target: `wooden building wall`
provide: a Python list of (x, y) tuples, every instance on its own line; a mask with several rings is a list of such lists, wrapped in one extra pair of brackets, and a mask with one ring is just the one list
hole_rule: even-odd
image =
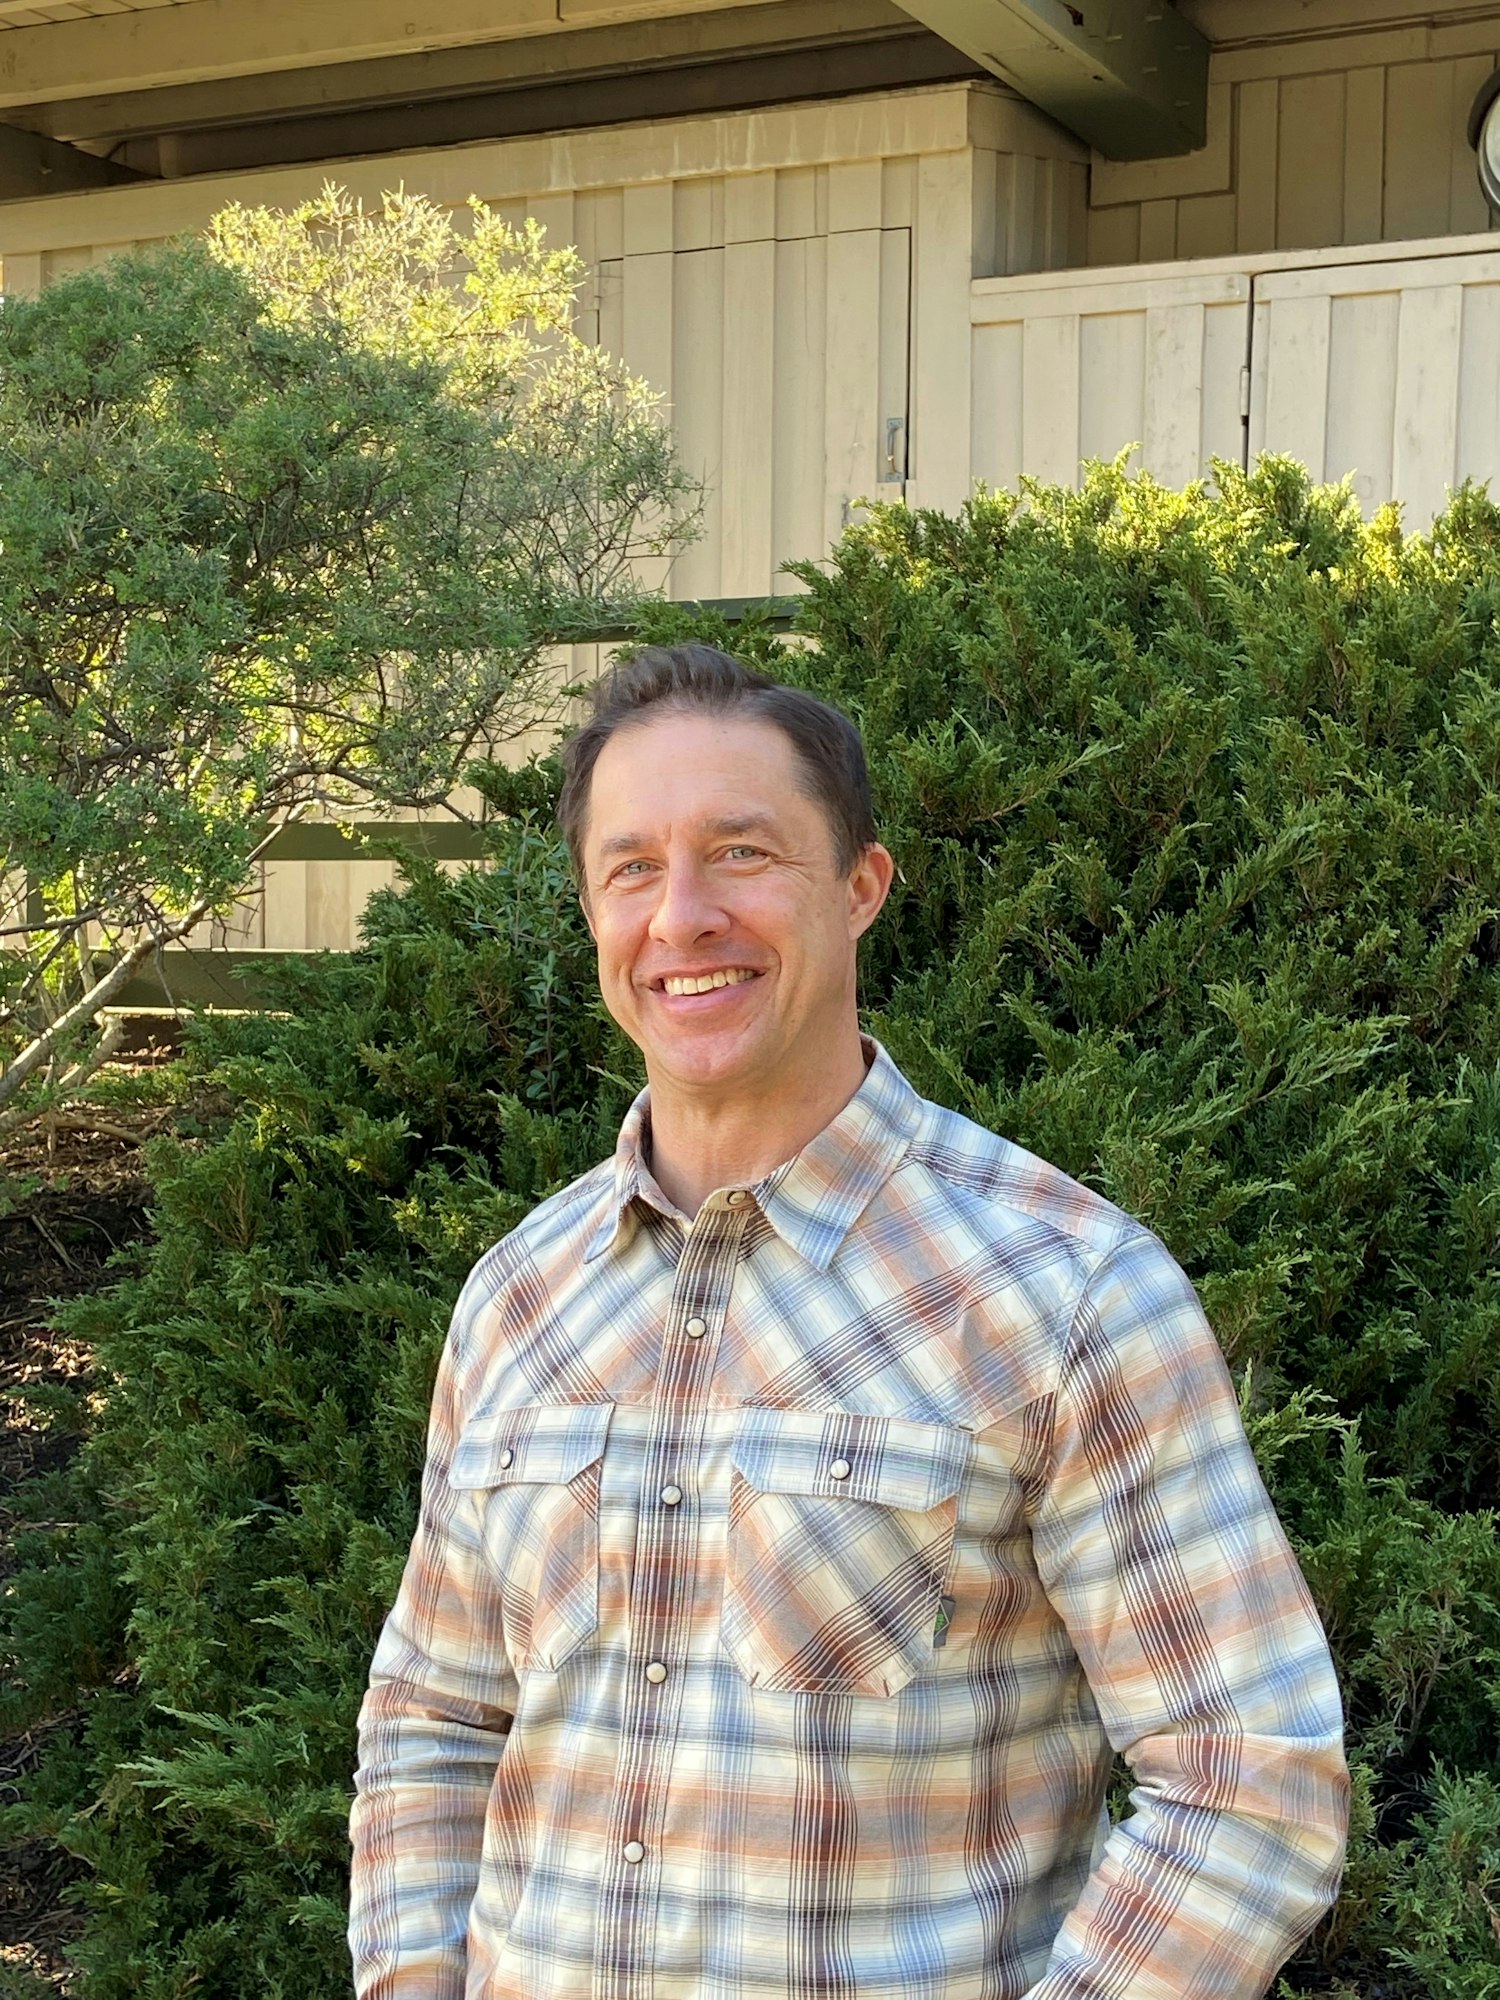
[[(965, 491), (968, 413), (964, 397), (968, 285), (974, 277), (1081, 265), (1086, 256), (1087, 152), (1074, 138), (1000, 86), (956, 84), (858, 98), (236, 175), (106, 189), (0, 205), (0, 252), (5, 290), (20, 296), (129, 245), (198, 227), (229, 201), (292, 204), (333, 177), (370, 201), (397, 182), (457, 209), (476, 193), (510, 216), (536, 215), (556, 241), (577, 243), (593, 273), (582, 303), (587, 324), (664, 393), (692, 464), (720, 486), (736, 484), (733, 549), (725, 552), (721, 520), (684, 572), (700, 595), (715, 576), (723, 594), (767, 587), (784, 556), (820, 554), (845, 502), (892, 471), (885, 424), (905, 411), (907, 489), (932, 504), (953, 504)], [(797, 476), (765, 477), (775, 447), (801, 455)]]
[(1374, 11), (1366, 1), (1318, 0), (1311, 6), (1279, 0), (1220, 0), (1198, 8), (1212, 34), (1244, 36), (1243, 45), (1217, 49), (1211, 58), (1208, 144), (1186, 157), (1136, 163), (1091, 162), (1087, 261), (1095, 267), (1481, 233), (1492, 227), (1465, 135), (1467, 115), (1478, 87), (1500, 62), (1500, 8), (1465, 9), (1466, 18), (1443, 20), (1441, 8), (1420, 24), (1354, 26)]
[(1339, 251), (1267, 252), (1259, 256), (975, 282), (973, 296), (971, 470), (991, 486), (1013, 486), (1020, 471), (1063, 482), (1076, 479), (1081, 461), (1132, 449), (1132, 462), (1172, 486), (1209, 473), (1214, 456), (1245, 465), (1264, 450), (1292, 455), (1323, 480), (1349, 479), (1365, 512), (1396, 498), (1409, 528), (1425, 529), (1463, 479), (1487, 480), (1500, 491), (1500, 245), (1483, 236)]

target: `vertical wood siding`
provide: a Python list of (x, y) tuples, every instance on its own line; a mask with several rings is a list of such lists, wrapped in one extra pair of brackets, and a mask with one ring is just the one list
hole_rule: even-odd
[(1492, 227), (1465, 134), (1467, 112), (1481, 83), (1500, 62), (1500, 8), (1489, 19), (1306, 39), (1217, 51), (1211, 59), (1208, 144), (1185, 158), (1118, 164), (1094, 157), (1087, 222), (1088, 262), (1095, 266), (1374, 243), (1484, 232)]
[(1300, 458), (1321, 479), (1351, 478), (1366, 512), (1393, 496), (1401, 501), (1408, 526), (1424, 528), (1444, 505), (1448, 491), (1467, 477), (1500, 482), (1500, 252), (1374, 264), (1348, 264), (1266, 274), (1255, 279), (1250, 451), (1281, 450)]
[[(607, 251), (593, 265), (587, 323), (602, 345), (658, 391), (687, 469), (704, 482), (706, 501), (700, 538), (670, 562), (649, 564), (644, 580), (678, 598), (763, 595), (798, 587), (780, 571), (786, 559), (821, 555), (860, 498), (901, 491), (909, 418), (912, 232), (909, 225), (886, 226), (885, 184), (906, 163), (875, 163), (742, 177), (694, 187), (692, 203), (632, 201), (647, 190), (624, 190), (623, 231), (597, 216), (592, 240)], [(670, 227), (685, 214), (690, 222), (686, 243)]]
[(1446, 252), (1434, 245), (1432, 255), (1348, 258), (1310, 253), (1281, 269), (1274, 253), (1233, 265), (1174, 266), (1154, 274), (1080, 273), (1056, 288), (1027, 279), (974, 285), (972, 471), (991, 486), (1013, 486), (1021, 473), (1072, 483), (1083, 459), (1110, 458), (1132, 445), (1131, 461), (1172, 486), (1208, 472), (1214, 455), (1243, 463), (1266, 450), (1295, 456), (1320, 480), (1349, 479), (1366, 513), (1395, 498), (1409, 527), (1425, 529), (1465, 478), (1500, 484), (1500, 249)]
[(1111, 458), (1133, 445), (1130, 463), (1175, 486), (1207, 472), (1213, 456), (1242, 457), (1241, 374), (1246, 361), (1250, 280), (1241, 273), (1183, 274), (1136, 281), (1114, 273), (1115, 282), (1079, 280), (1057, 288), (976, 286), (972, 317), (974, 395), (971, 442), (972, 475), (993, 487), (1013, 487), (1022, 471), (1045, 480), (1074, 481), (1083, 458)]

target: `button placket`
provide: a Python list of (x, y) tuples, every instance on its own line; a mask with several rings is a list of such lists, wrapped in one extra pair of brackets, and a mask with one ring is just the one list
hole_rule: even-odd
[(660, 1820), (671, 1778), (684, 1676), (678, 1669), (688, 1652), (700, 1509), (682, 1503), (695, 1475), (702, 1449), (718, 1346), (744, 1237), (754, 1207), (732, 1204), (727, 1196), (702, 1210), (685, 1238), (665, 1319), (652, 1414), (643, 1456), (628, 1626), (633, 1664), (623, 1687), (612, 1848), (624, 1861), (649, 1864), (622, 1868), (617, 1877), (620, 1951), (595, 1975), (595, 2000), (625, 2000), (636, 1992), (640, 1971), (652, 1961), (659, 1870), (651, 1830)]

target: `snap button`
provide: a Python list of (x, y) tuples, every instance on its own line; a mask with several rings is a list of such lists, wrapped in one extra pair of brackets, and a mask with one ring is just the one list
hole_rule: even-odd
[(680, 1503), (683, 1496), (680, 1488), (674, 1484), (669, 1484), (662, 1489), (659, 1496), (663, 1504), (667, 1506), (675, 1506)]
[(498, 1462), (501, 1469), (508, 1469), (513, 1462), (513, 1453), (508, 1447), (500, 1453)]
[(661, 1661), (652, 1661), (644, 1668), (645, 1678), (653, 1684), (659, 1684), (667, 1678), (667, 1668)]
[(631, 1840), (625, 1844), (622, 1851), (624, 1859), (628, 1862), (634, 1864), (641, 1862), (645, 1856), (645, 1846), (637, 1840)]
[(693, 1316), (687, 1320), (685, 1330), (689, 1337), (695, 1339), (701, 1338), (707, 1332), (707, 1323), (701, 1316)]
[(726, 1201), (729, 1206), (736, 1207), (743, 1205), (749, 1198), (747, 1191), (742, 1189), (732, 1189), (726, 1195)]
[(834, 1460), (829, 1467), (829, 1476), (836, 1480), (844, 1480), (850, 1476), (852, 1468), (850, 1462), (846, 1459), (841, 1457)]

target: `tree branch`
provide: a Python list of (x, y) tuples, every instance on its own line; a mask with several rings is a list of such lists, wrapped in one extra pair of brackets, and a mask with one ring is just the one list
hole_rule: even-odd
[(138, 968), (163, 944), (183, 935), (212, 910), (212, 903), (196, 905), (179, 926), (174, 926), (166, 938), (149, 936), (128, 949), (109, 971), (78, 1001), (32, 1041), (0, 1075), (0, 1107), (9, 1102), (53, 1054), (62, 1040), (76, 1027), (105, 1006), (122, 991)]
[[(123, 990), (139, 967), (165, 944), (178, 941), (214, 910), (216, 898), (203, 898), (179, 919), (165, 924), (131, 946), (84, 995), (30, 1042), (0, 1074), (0, 1106), (6, 1105), (50, 1058), (74, 1028), (109, 1004)], [(280, 830), (280, 825), (270, 831), (247, 857), (247, 868), (259, 858)]]

